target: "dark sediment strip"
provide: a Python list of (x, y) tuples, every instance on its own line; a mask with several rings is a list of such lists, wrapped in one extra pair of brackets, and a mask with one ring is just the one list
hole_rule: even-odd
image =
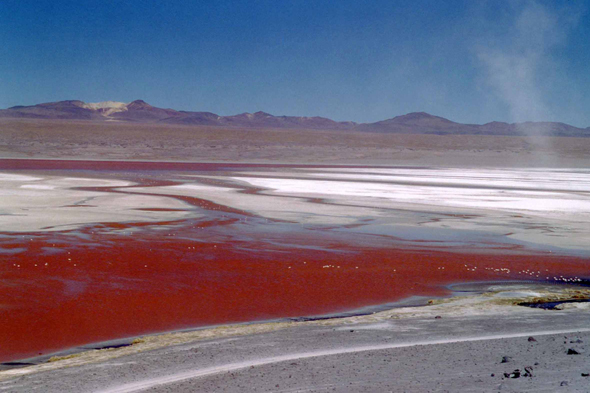
[(230, 169), (275, 168), (371, 168), (367, 166), (337, 165), (316, 165), (294, 164), (254, 164), (232, 163), (205, 163), (183, 162), (125, 161), (63, 160), (27, 159), (0, 159), (0, 169), (5, 170), (85, 170), (108, 171), (222, 171)]
[[(143, 192), (134, 194), (146, 196), (166, 197), (176, 199), (198, 208), (210, 211), (217, 211), (237, 214), (245, 216), (254, 217), (255, 215), (249, 212), (233, 208), (204, 199), (195, 197), (179, 195), (158, 193), (147, 193)], [(133, 194), (133, 188), (154, 187), (162, 187), (178, 185), (183, 183), (168, 181), (155, 181), (151, 180), (148, 184), (142, 183), (135, 185), (123, 187), (76, 187), (75, 189), (83, 191), (88, 191), (112, 193)]]

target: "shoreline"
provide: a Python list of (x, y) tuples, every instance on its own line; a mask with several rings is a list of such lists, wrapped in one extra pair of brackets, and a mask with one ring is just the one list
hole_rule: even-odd
[[(85, 391), (118, 392), (132, 392), (149, 387), (164, 386), (189, 380), (193, 383), (202, 383), (220, 378), (225, 387), (229, 380), (222, 375), (228, 371), (253, 370), (288, 361), (304, 362), (320, 356), (322, 364), (339, 362), (339, 357), (365, 353), (377, 355), (385, 351), (430, 346), (434, 352), (438, 346), (450, 346), (458, 350), (469, 343), (480, 346), (488, 342), (510, 342), (533, 335), (539, 343), (545, 337), (579, 336), (587, 336), (590, 329), (584, 321), (590, 316), (590, 303), (568, 305), (560, 311), (545, 311), (512, 305), (516, 301), (551, 296), (568, 297), (575, 293), (590, 295), (590, 288), (564, 284), (553, 285), (508, 282), (495, 284), (473, 283), (463, 285), (483, 289), (482, 293), (438, 299), (426, 306), (407, 306), (366, 315), (304, 322), (269, 321), (262, 323), (217, 326), (201, 329), (143, 336), (135, 344), (114, 349), (92, 350), (50, 362), (32, 366), (0, 371), (0, 384), (30, 384), (41, 378), (58, 378), (73, 366), (81, 369), (73, 373), (68, 371), (67, 375), (76, 375), (77, 384), (89, 384)], [(112, 381), (106, 386), (93, 385), (95, 377), (88, 381), (79, 378), (80, 373), (99, 373), (110, 363), (121, 365), (133, 364), (174, 354), (183, 355), (185, 348), (203, 348), (210, 348), (223, 357), (225, 353), (217, 346), (224, 345), (233, 348), (233, 341), (253, 342), (245, 349), (272, 336), (273, 340), (286, 341), (283, 349), (272, 347), (260, 354), (254, 352), (245, 358), (240, 355), (233, 362), (205, 364), (194, 366), (185, 372), (183, 367), (152, 363), (153, 371), (147, 373), (139, 382), (136, 377)], [(465, 335), (448, 336), (452, 331), (445, 327), (449, 323), (472, 324), (493, 329)], [(406, 325), (418, 327), (403, 334), (410, 341), (388, 341), (378, 337), (393, 327)], [(369, 339), (343, 345), (320, 344), (315, 337), (332, 337), (328, 341), (341, 337), (351, 339), (365, 336)], [(529, 317), (536, 321), (546, 320), (542, 328), (528, 324)], [(524, 342), (520, 340), (510, 346), (514, 353)], [(292, 340), (303, 348), (289, 350)], [(305, 340), (301, 341), (297, 337), (310, 337), (309, 348)], [(429, 331), (434, 328), (441, 331), (431, 337)], [(494, 357), (500, 359), (503, 354), (496, 349)], [(523, 365), (507, 364), (505, 368), (515, 368)], [(549, 358), (538, 358), (545, 363), (552, 363)], [(370, 365), (374, 361), (363, 355)], [(53, 392), (52, 384), (48, 384), (48, 391)], [(68, 385), (72, 392), (77, 389), (72, 385)], [(503, 326), (498, 332), (493, 326)], [(201, 356), (195, 360), (204, 361)]]
[(246, 327), (254, 325), (287, 324), (293, 324), (321, 322), (333, 323), (343, 319), (365, 317), (398, 309), (419, 308), (426, 307), (434, 303), (438, 303), (460, 298), (485, 295), (491, 286), (527, 286), (545, 288), (572, 288), (587, 289), (590, 301), (590, 276), (584, 283), (572, 283), (552, 281), (518, 280), (473, 281), (463, 282), (456, 282), (443, 285), (443, 287), (451, 291), (448, 295), (438, 296), (411, 296), (397, 301), (365, 306), (353, 309), (320, 314), (285, 317), (239, 322), (230, 322), (218, 324), (167, 330), (156, 332), (109, 339), (97, 342), (92, 342), (63, 349), (39, 356), (24, 358), (18, 358), (0, 362), (0, 381), (2, 371), (11, 370), (47, 363), (52, 358), (61, 358), (65, 359), (82, 355), (87, 352), (122, 348), (134, 345), (134, 341), (152, 337), (208, 331), (232, 327)]
[[(468, 277), (490, 277), (484, 281), (489, 282), (489, 278), (494, 278), (494, 274), (488, 275), (476, 274), (470, 272), (470, 268), (465, 268), (467, 273), (461, 273), (461, 269), (457, 265), (451, 272), (451, 266), (447, 266), (447, 270), (449, 275), (449, 280), (442, 280), (442, 278), (432, 278), (416, 289), (407, 290), (403, 288), (395, 289), (394, 278), (393, 281), (387, 280), (382, 284), (388, 287), (394, 286), (394, 288), (388, 289), (384, 288), (383, 291), (392, 293), (391, 297), (400, 299), (393, 302), (369, 302), (373, 306), (349, 307), (350, 302), (345, 300), (338, 301), (337, 299), (325, 302), (321, 302), (315, 305), (302, 307), (309, 310), (318, 310), (316, 312), (300, 314), (295, 310), (299, 307), (292, 308), (293, 315), (303, 315), (304, 317), (261, 318), (255, 315), (253, 320), (251, 315), (243, 315), (240, 317), (246, 325), (253, 324), (280, 323), (319, 322), (328, 319), (345, 319), (351, 317), (351, 310), (356, 317), (359, 314), (370, 315), (375, 312), (382, 312), (383, 309), (391, 309), (391, 307), (408, 301), (416, 294), (422, 293), (422, 299), (430, 299), (453, 296), (454, 293), (450, 286), (474, 281)], [(145, 333), (140, 332), (135, 334), (124, 334), (130, 330), (122, 327), (132, 321), (138, 320), (136, 318), (132, 318), (118, 314), (118, 318), (111, 321), (103, 319), (96, 319), (96, 316), (92, 317), (94, 321), (93, 326), (101, 326), (102, 331), (101, 335), (106, 340), (93, 340), (89, 341), (83, 340), (89, 336), (85, 335), (76, 336), (78, 342), (95, 343), (101, 343), (114, 337), (128, 337), (135, 338), (139, 336), (145, 336), (150, 330), (155, 334), (162, 334), (162, 332), (178, 331), (195, 330), (195, 328), (190, 326), (191, 321), (195, 321), (200, 327), (196, 330), (209, 329), (212, 327), (218, 327), (225, 326), (236, 323), (234, 318), (228, 318), (220, 317), (219, 323), (209, 323), (205, 320), (201, 320), (200, 314), (190, 315), (186, 315), (187, 313), (183, 307), (176, 311), (183, 313), (179, 314), (173, 310), (174, 320), (186, 320), (185, 324), (175, 324), (187, 327), (167, 329), (163, 326), (166, 329), (159, 329), (157, 323), (155, 325), (153, 320), (149, 318), (142, 323), (141, 328)], [(406, 254), (413, 257), (409, 260), (419, 260), (421, 255), (430, 255), (429, 259), (436, 257), (442, 261), (451, 258), (455, 259), (461, 257), (470, 260), (476, 255), (479, 262), (478, 265), (482, 268), (487, 265), (494, 266), (495, 259), (499, 261), (504, 259), (505, 255), (486, 255), (469, 253), (461, 255), (438, 252), (434, 253), (434, 255), (431, 250), (430, 253), (412, 253)], [(78, 301), (78, 309), (72, 309), (68, 312), (57, 315), (48, 316), (42, 318), (50, 320), (56, 319), (56, 323), (62, 324), (67, 320), (71, 318), (81, 318), (89, 313), (94, 315), (92, 308), (88, 309), (88, 307), (93, 307), (85, 298), (93, 299), (96, 296), (104, 297), (108, 295), (102, 291), (100, 292), (90, 292)], [(35, 334), (36, 328), (34, 324), (27, 327), (30, 333), (22, 330), (22, 323), (17, 323), (21, 319), (26, 322), (31, 320), (26, 311), (19, 319), (16, 319), (17, 315), (11, 314), (16, 320), (15, 331), (10, 328), (5, 331), (7, 335), (12, 334), (15, 338), (11, 339), (13, 343), (20, 342), (27, 342), (32, 345), (30, 334)], [(343, 277), (350, 277), (353, 281), (351, 282), (344, 278), (342, 282), (338, 281), (332, 283), (335, 287), (330, 292), (342, 290), (341, 286), (346, 284), (348, 288), (348, 292), (352, 290), (351, 294), (345, 297), (351, 296), (355, 293), (364, 299), (368, 295), (359, 293), (354, 290), (354, 282), (359, 278), (355, 278), (358, 271), (352, 266), (347, 269), (355, 275)], [(565, 272), (567, 266), (560, 268), (564, 275), (558, 280), (552, 280), (549, 283), (544, 280), (527, 280), (528, 283), (539, 285), (549, 285), (556, 287), (567, 285), (569, 280), (568, 276)], [(512, 255), (511, 259), (515, 266), (531, 266), (531, 262), (525, 262), (529, 260), (533, 261), (538, 259), (538, 256), (530, 255), (526, 257), (521, 255), (517, 257)], [(188, 297), (193, 299), (198, 293), (189, 292), (179, 298), (174, 296), (167, 300), (162, 299), (163, 301), (186, 302)], [(568, 269), (573, 269), (572, 272), (580, 271), (578, 272), (586, 271), (587, 259), (580, 259), (577, 267), (570, 263)], [(49, 345), (45, 342), (39, 341), (39, 336), (36, 336), (37, 346), (43, 353), (52, 347), (57, 347), (57, 345)], [(263, 308), (267, 310), (265, 315), (275, 314), (264, 299), (259, 299)], [(516, 274), (512, 280), (500, 280), (501, 283), (507, 283), (522, 282), (522, 274), (519, 278)], [(146, 312), (158, 305), (162, 301), (152, 302), (148, 300), (150, 302), (144, 305), (147, 307)], [(417, 279), (413, 269), (402, 276), (405, 277), (411, 277), (413, 281)], [(299, 294), (294, 300), (306, 301), (309, 294)], [(553, 255), (550, 258), (554, 259), (554, 263), (561, 263), (564, 257)], [(125, 299), (117, 303), (120, 310), (126, 310)], [(11, 357), (14, 361), (26, 359), (31, 359), (27, 356), (21, 357)], [(546, 260), (549, 256), (545, 254), (545, 261), (543, 266), (551, 267), (552, 264)], [(74, 344), (73, 347), (80, 347), (87, 348), (90, 344)], [(313, 275), (315, 270), (311, 265), (307, 265), (306, 272), (308, 269)], [(239, 304), (251, 305), (249, 300), (246, 299)], [(52, 356), (57, 352), (64, 352), (60, 350), (49, 350)], [(340, 309), (345, 311), (329, 312), (330, 307), (333, 311), (335, 309)], [(345, 268), (348, 264), (344, 261), (339, 261)], [(587, 284), (588, 277), (581, 276), (586, 284)], [(245, 284), (245, 286), (237, 286), (248, 288), (252, 284)], [(287, 278), (292, 279), (292, 274), (287, 274)], [(49, 334), (48, 339), (54, 339), (53, 335)], [(575, 274), (570, 277), (578, 277), (580, 273)], [(194, 301), (200, 301), (201, 297), (195, 298)], [(396, 263), (396, 268), (400, 270), (400, 265)], [(293, 296), (289, 295), (285, 300), (289, 300)], [(61, 347), (64, 348), (71, 348), (71, 345)], [(318, 277), (315, 277), (313, 282), (317, 282)], [(219, 307), (227, 308), (226, 304)], [(112, 318), (107, 313), (106, 318)], [(285, 314), (284, 310), (278, 314)], [(293, 269), (288, 269), (284, 272), (288, 272)], [(359, 297), (355, 302), (361, 301)], [(108, 302), (112, 301), (107, 296)], [(155, 277), (161, 277), (159, 273)], [(377, 281), (375, 285), (381, 285)], [(142, 315), (141, 320), (146, 319)], [(282, 267), (278, 266), (279, 272)], [(113, 300), (119, 299), (115, 296)], [(253, 291), (253, 296), (257, 293)], [(410, 294), (409, 299), (406, 294)], [(50, 308), (47, 312), (52, 312)], [(372, 272), (369, 276), (373, 277)], [(520, 261), (516, 263), (515, 259)], [(392, 295), (398, 292), (400, 292), (396, 295)], [(72, 342), (71, 336), (69, 341)], [(498, 280), (493, 281), (498, 283)], [(488, 258), (490, 260), (485, 262)], [(326, 269), (319, 269), (324, 271)]]
[(262, 325), (280, 323), (301, 323), (341, 319), (345, 318), (366, 316), (379, 312), (391, 310), (396, 308), (413, 307), (423, 307), (428, 305), (428, 301), (432, 299), (443, 299), (453, 297), (423, 297), (411, 296), (410, 298), (392, 302), (343, 311), (314, 315), (307, 315), (238, 322), (231, 322), (218, 324), (167, 330), (118, 338), (97, 342), (93, 342), (60, 350), (39, 356), (20, 358), (0, 362), (0, 373), (5, 370), (9, 370), (46, 363), (53, 357), (66, 358), (72, 355), (78, 355), (89, 351), (98, 350), (115, 349), (133, 345), (133, 341), (149, 337), (156, 337), (164, 335), (188, 333), (231, 327), (245, 327), (253, 325)]
[[(65, 357), (82, 353), (91, 350), (99, 350), (123, 347), (133, 345), (134, 340), (146, 337), (152, 337), (170, 334), (187, 333), (233, 326), (239, 326), (260, 325), (278, 323), (295, 323), (321, 321), (364, 316), (397, 308), (410, 307), (422, 307), (428, 305), (428, 301), (432, 299), (443, 299), (453, 297), (452, 293), (448, 296), (433, 297), (419, 296), (413, 296), (397, 301), (334, 312), (312, 315), (307, 315), (238, 322), (233, 322), (195, 327), (182, 328), (116, 338), (98, 342), (94, 342), (63, 349), (39, 356), (24, 358), (18, 358), (0, 362), (0, 372), (7, 370), (45, 363), (52, 357)], [(516, 283), (521, 281), (499, 281), (496, 283)], [(559, 282), (554, 285), (564, 285)]]
[[(407, 159), (381, 159), (373, 160), (364, 158), (360, 159), (336, 159), (332, 161), (316, 160), (305, 158), (296, 158), (292, 160), (260, 159), (238, 159), (231, 157), (216, 159), (196, 159), (168, 158), (161, 157), (155, 158), (125, 158), (115, 157), (111, 158), (76, 156), (67, 157), (43, 156), (4, 156), (0, 154), (0, 165), (9, 162), (34, 162), (41, 163), (45, 162), (100, 163), (159, 164), (178, 164), (178, 166), (203, 165), (234, 167), (273, 168), (352, 168), (381, 168), (385, 169), (408, 168), (462, 168), (466, 167), (482, 169), (488, 168), (493, 169), (556, 169), (587, 170), (590, 158), (572, 159), (566, 162), (541, 160), (529, 160), (525, 162), (508, 160), (498, 157), (489, 161), (478, 161), (478, 154), (458, 154), (459, 161), (445, 160), (441, 157), (435, 157), (431, 160)], [(36, 168), (0, 168), (1, 170), (34, 169)], [(518, 155), (514, 153), (507, 156)]]
[[(181, 327), (216, 326), (233, 321), (267, 320), (286, 315), (324, 315), (332, 310), (356, 310), (363, 305), (379, 305), (414, 295), (433, 297), (446, 293), (445, 284), (477, 280), (542, 278), (567, 281), (586, 279), (588, 259), (553, 248), (567, 240), (572, 253), (572, 226), (525, 217), (520, 213), (491, 211), (438, 206), (416, 209), (417, 205), (388, 202), (377, 193), (359, 197), (345, 193), (327, 196), (335, 182), (331, 182), (316, 195), (274, 192), (251, 183), (278, 174), (261, 172), (261, 177), (235, 182), (232, 173), (195, 172), (197, 178), (176, 175), (172, 172), (124, 174), (106, 171), (88, 187), (79, 187), (85, 172), (54, 171), (40, 175), (7, 177), (6, 189), (14, 195), (6, 200), (15, 204), (2, 219), (13, 232), (2, 232), (5, 261), (2, 273), (7, 281), (27, 284), (2, 288), (6, 315), (2, 327), (5, 332), (0, 348), (6, 353), (33, 354), (113, 338), (174, 330)], [(507, 232), (529, 234), (529, 226), (548, 241), (543, 250), (529, 249), (525, 238), (509, 238)], [(422, 190), (425, 175), (431, 178), (439, 172), (406, 170), (394, 172), (423, 180), (416, 188)], [(26, 217), (43, 230), (14, 232)], [(351, 180), (349, 186), (398, 187), (397, 183), (373, 183)], [(73, 225), (64, 232), (63, 222), (48, 221), (55, 217), (68, 218)], [(503, 172), (483, 172), (497, 179)], [(397, 223), (416, 225), (411, 231)], [(312, 170), (305, 181), (314, 182)], [(80, 225), (82, 219), (90, 220), (90, 225)], [(276, 172), (288, 178), (293, 174)], [(474, 189), (464, 187), (470, 196)], [(132, 317), (130, 307), (138, 311)]]

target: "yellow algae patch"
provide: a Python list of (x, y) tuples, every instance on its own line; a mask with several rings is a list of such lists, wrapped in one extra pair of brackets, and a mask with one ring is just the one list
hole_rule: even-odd
[(50, 362), (55, 362), (63, 360), (75, 358), (80, 356), (84, 353), (74, 353), (76, 354), (72, 354), (63, 356), (53, 356), (47, 361)]

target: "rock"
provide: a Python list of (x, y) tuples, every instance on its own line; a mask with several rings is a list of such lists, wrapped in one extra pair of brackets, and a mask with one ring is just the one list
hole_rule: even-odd
[(532, 372), (533, 368), (530, 366), (526, 366), (524, 369), (525, 371), (523, 375), (525, 377), (533, 377), (533, 373)]
[(580, 339), (576, 339), (578, 340), (571, 340), (570, 343), (577, 343), (579, 344), (584, 342)]
[(434, 317), (436, 318), (434, 319), (440, 319), (443, 317), (439, 315), (438, 315)]
[(584, 377), (589, 377), (590, 375), (590, 373), (581, 373), (581, 376)]
[[(495, 377), (495, 374), (493, 373), (492, 372), (491, 377)], [(583, 373), (582, 375), (584, 375)]]
[(507, 378), (520, 378), (521, 374), (521, 372), (518, 368), (511, 373), (504, 373), (504, 377)]
[(579, 355), (580, 353), (574, 349), (570, 348), (569, 350), (568, 348), (567, 355)]
[(562, 381), (560, 384), (560, 386), (567, 386), (569, 385), (568, 381)]
[(501, 362), (502, 363), (507, 363), (511, 361), (512, 359), (511, 357), (507, 356), (503, 356)]
[(535, 342), (537, 341), (534, 337), (530, 336), (529, 338), (528, 336), (528, 341), (531, 342)]

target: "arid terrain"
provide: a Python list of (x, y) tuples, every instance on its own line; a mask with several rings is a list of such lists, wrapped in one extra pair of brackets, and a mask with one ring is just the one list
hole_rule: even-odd
[(0, 6), (0, 393), (270, 392), (297, 393), (419, 393), (590, 392), (590, 58), (590, 0), (462, 1), (267, 1), (4, 1)]
[[(474, 135), (391, 134), (352, 130), (245, 128), (120, 122), (0, 118), (0, 353), (0, 389), (7, 391), (152, 391), (241, 390), (247, 385), (265, 391), (318, 391), (453, 390), (553, 391), (565, 381), (572, 391), (584, 391), (588, 362), (587, 341), (590, 225), (590, 138)], [(561, 309), (548, 311), (517, 306), (520, 302), (566, 301)], [(453, 284), (487, 282), (464, 294)], [(569, 371), (559, 374), (551, 370), (552, 358)], [(511, 374), (517, 369), (524, 375), (515, 383)], [(394, 382), (387, 376), (393, 371), (400, 374)], [(582, 355), (567, 355), (570, 346)], [(515, 360), (505, 366), (503, 355)], [(535, 334), (538, 345), (526, 340)], [(526, 367), (535, 371), (524, 377)]]
[(269, 129), (169, 125), (142, 123), (112, 123), (85, 121), (14, 119), (0, 119), (0, 158), (48, 158), (106, 160), (132, 160), (263, 163), (389, 165), (506, 166), (587, 167), (590, 160), (590, 138), (564, 137), (540, 137), (477, 135), (444, 135), (377, 133), (343, 130)]

